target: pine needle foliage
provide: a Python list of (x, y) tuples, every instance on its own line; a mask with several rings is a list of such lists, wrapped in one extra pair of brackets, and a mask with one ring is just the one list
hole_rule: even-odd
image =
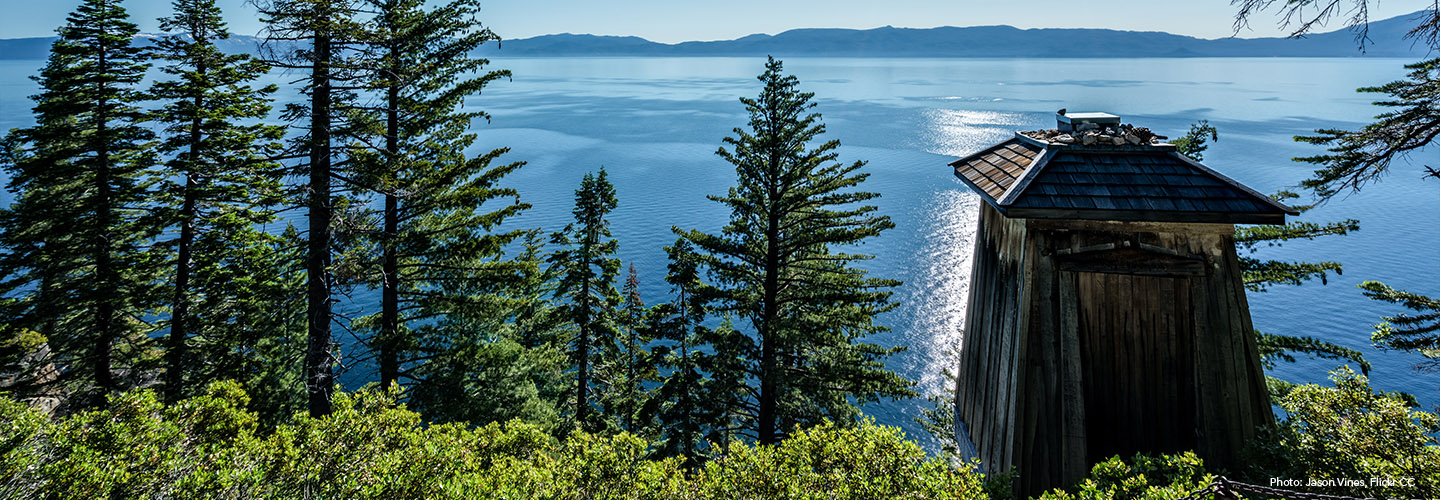
[(1416, 364), (1417, 368), (1429, 372), (1440, 372), (1440, 300), (1424, 295), (1398, 290), (1377, 281), (1366, 281), (1359, 286), (1368, 298), (1402, 305), (1414, 314), (1404, 313), (1384, 317), (1372, 335), (1372, 341), (1383, 348), (1402, 351), (1419, 353), (1424, 359)]
[(615, 255), (619, 244), (611, 235), (608, 216), (618, 205), (613, 185), (609, 181), (603, 167), (598, 173), (587, 173), (575, 193), (575, 205), (572, 211), (575, 221), (551, 236), (551, 244), (559, 247), (546, 258), (559, 279), (555, 292), (558, 314), (567, 320), (572, 336), (567, 343), (571, 366), (576, 370), (573, 398), (570, 403), (575, 428), (588, 432), (612, 432), (619, 424), (608, 415), (594, 412), (602, 396), (616, 390), (614, 346), (620, 339), (616, 317), (623, 300), (615, 285), (621, 262)]
[(215, 44), (231, 37), (214, 0), (175, 0), (172, 16), (161, 19), (160, 27), (171, 34), (157, 40), (155, 55), (167, 63), (162, 69), (168, 77), (152, 85), (149, 95), (161, 103), (154, 120), (162, 125), (163, 140), (156, 149), (167, 157), (156, 190), (155, 215), (169, 231), (159, 247), (174, 254), (170, 261), (169, 330), (166, 334), (164, 396), (170, 404), (200, 391), (212, 380), (249, 379), (258, 368), (253, 348), (269, 338), (294, 337), (282, 327), (288, 322), (274, 314), (277, 305), (286, 303), (278, 272), (272, 265), (273, 248), (281, 243), (281, 237), (264, 232), (260, 227), (275, 220), (274, 207), (281, 202), (280, 164), (270, 159), (280, 153), (284, 127), (256, 122), (269, 116), (275, 84), (256, 88), (254, 82), (269, 71), (269, 66), (245, 54), (226, 54)]
[[(1357, 92), (1385, 95), (1375, 105), (1391, 109), (1376, 116), (1375, 121), (1355, 131), (1332, 129), (1317, 130), (1315, 136), (1296, 136), (1297, 141), (1329, 147), (1325, 154), (1295, 159), (1319, 166), (1311, 178), (1301, 183), (1322, 202), (1345, 193), (1356, 192), (1369, 183), (1380, 179), (1390, 171), (1393, 162), (1423, 150), (1440, 135), (1440, 59), (1433, 59), (1404, 66), (1409, 72), (1406, 79), (1394, 81), (1380, 86), (1359, 88)], [(1440, 175), (1434, 167), (1427, 167), (1427, 177)]]
[(12, 300), (4, 303), (9, 337), (29, 330), (47, 338), (49, 361), (60, 367), (57, 377), (37, 376), (45, 371), (31, 370), (20, 384), (25, 392), (74, 395), (71, 401), (81, 407), (104, 405), (106, 395), (144, 382), (145, 374), (152, 372), (154, 357), (148, 337), (153, 327), (137, 319), (156, 307), (154, 255), (145, 248), (158, 229), (147, 218), (150, 180), (147, 171), (157, 161), (150, 147), (154, 134), (143, 125), (147, 118), (140, 85), (148, 66), (141, 49), (131, 43), (138, 30), (118, 0), (86, 0), (69, 16), (52, 47), (49, 60), (36, 78), (41, 92), (33, 97), (35, 126), (14, 130), (7, 135), (0, 164), (10, 176), (9, 190), (15, 194), (15, 204), (0, 213), (0, 244), (5, 250), (0, 259), (0, 287)]
[[(1320, 203), (1344, 194), (1353, 193), (1388, 174), (1397, 160), (1407, 162), (1412, 154), (1424, 151), (1440, 136), (1440, 59), (1432, 59), (1404, 66), (1409, 72), (1406, 78), (1379, 86), (1356, 89), (1363, 93), (1383, 94), (1384, 98), (1373, 103), (1389, 110), (1376, 116), (1373, 122), (1355, 131), (1332, 129), (1317, 130), (1315, 136), (1299, 136), (1295, 140), (1328, 147), (1325, 154), (1295, 159), (1320, 167), (1301, 185), (1311, 191)], [(1440, 343), (1440, 309), (1435, 298), (1421, 294), (1398, 290), (1377, 281), (1366, 281), (1359, 286), (1369, 298), (1403, 305), (1417, 314), (1401, 314), (1385, 317), (1372, 334), (1372, 342), (1384, 349), (1415, 352), (1424, 358), (1415, 365), (1422, 370), (1436, 370), (1440, 353), (1433, 347)], [(1432, 9), (1413, 34), (1421, 33), (1424, 40), (1434, 44), (1440, 18)], [(1425, 177), (1440, 177), (1435, 166), (1426, 166)]]
[(777, 441), (787, 429), (817, 425), (827, 418), (849, 423), (859, 416), (857, 405), (883, 398), (912, 397), (912, 383), (883, 368), (885, 358), (904, 348), (884, 348), (860, 340), (884, 329), (873, 318), (895, 307), (889, 298), (898, 281), (872, 278), (854, 265), (874, 256), (842, 252), (846, 247), (857, 245), (895, 225), (867, 202), (880, 195), (854, 189), (869, 176), (860, 171), (865, 162), (838, 163), (838, 140), (811, 145), (826, 131), (819, 114), (811, 112), (813, 94), (798, 91), (798, 78), (784, 74), (782, 62), (770, 57), (759, 80), (765, 85), (757, 98), (740, 98), (750, 116), (748, 129), (736, 128), (717, 154), (736, 167), (737, 183), (726, 195), (708, 197), (730, 209), (731, 219), (718, 235), (693, 230), (678, 232), (695, 246), (719, 292), (717, 309), (748, 320), (751, 332), (743, 351), (745, 378), (759, 383), (744, 420), (746, 429), (763, 444)]
[[(1292, 221), (1282, 225), (1264, 225), (1240, 226), (1235, 229), (1235, 242), (1245, 288), (1251, 292), (1264, 292), (1274, 285), (1298, 286), (1315, 278), (1326, 284), (1329, 273), (1341, 274), (1344, 268), (1340, 263), (1331, 261), (1319, 262), (1264, 260), (1252, 257), (1261, 247), (1278, 247), (1289, 241), (1308, 240), (1331, 235), (1343, 235), (1359, 230), (1358, 221), (1350, 219), (1339, 222), (1319, 223)], [(1360, 351), (1312, 337), (1270, 334), (1255, 330), (1256, 340), (1262, 364), (1266, 370), (1274, 369), (1278, 362), (1296, 362), (1296, 353), (1316, 358), (1354, 362), (1367, 374), (1371, 366)], [(1219, 140), (1218, 131), (1205, 120), (1192, 125), (1185, 135), (1175, 141), (1178, 152), (1198, 161), (1208, 147), (1207, 142)], [(1272, 399), (1278, 399), (1294, 387), (1294, 383), (1266, 376)], [(1283, 191), (1272, 197), (1279, 201), (1293, 200), (1299, 196), (1294, 193)], [(1291, 206), (1303, 213), (1313, 206)]]
[(504, 148), (469, 156), (465, 151), (477, 142), (471, 124), (489, 119), (488, 113), (464, 104), (495, 80), (510, 77), (507, 70), (488, 70), (489, 61), (471, 56), (474, 50), (499, 38), (478, 22), (479, 2), (460, 0), (429, 8), (420, 0), (367, 0), (365, 10), (376, 13), (365, 27), (366, 54), (359, 63), (374, 105), (362, 106), (356, 118), (366, 137), (353, 148), (362, 183), (383, 200), (375, 229), (368, 233), (367, 284), (381, 290), (381, 311), (358, 320), (354, 326), (371, 333), (369, 343), (378, 364), (381, 385), (416, 385), (417, 404), (428, 416), (441, 421), (480, 418), (471, 397), (507, 386), (488, 373), (505, 372), (523, 395), (496, 396), (493, 405), (537, 408), (528, 414), (554, 413), (536, 400), (530, 369), (544, 366), (545, 355), (533, 360), (510, 335), (510, 322), (525, 301), (513, 299), (539, 264), (536, 257), (509, 258), (504, 250), (521, 241), (530, 231), (502, 228), (503, 222), (529, 208), (514, 190), (500, 185), (504, 178), (524, 165), (520, 162), (501, 163)]

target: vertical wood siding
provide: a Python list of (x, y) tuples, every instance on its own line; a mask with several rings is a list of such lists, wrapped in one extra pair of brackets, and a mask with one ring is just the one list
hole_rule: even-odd
[(1133, 223), (1009, 219), (982, 203), (957, 385), (957, 415), (968, 425), (971, 438), (989, 474), (1018, 468), (1017, 494), (1028, 495), (1071, 483), (1087, 474), (1092, 463), (1112, 455), (1194, 449), (1212, 465), (1231, 468), (1255, 428), (1273, 423), (1233, 243), (1233, 227), (1221, 224)]

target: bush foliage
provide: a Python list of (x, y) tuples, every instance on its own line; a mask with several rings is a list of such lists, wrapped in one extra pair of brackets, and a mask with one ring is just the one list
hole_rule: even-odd
[(37, 411), (5, 397), (0, 402), (0, 498), (143, 498), (392, 499), (415, 498), (569, 499), (852, 498), (981, 499), (981, 477), (927, 454), (898, 430), (866, 422), (847, 427), (829, 423), (799, 432), (775, 446), (732, 445), (698, 467), (689, 467), (678, 458), (651, 459), (648, 443), (628, 433), (605, 437), (577, 432), (560, 441), (539, 427), (517, 421), (472, 428), (459, 424), (425, 425), (418, 414), (396, 404), (398, 393), (374, 390), (336, 394), (333, 414), (317, 419), (301, 414), (263, 436), (255, 414), (245, 409), (250, 400), (237, 383), (213, 383), (205, 394), (167, 407), (149, 390), (132, 391), (113, 398), (107, 410), (77, 414), (53, 423)]
[[(333, 414), (315, 419), (301, 412), (272, 430), (262, 427), (239, 383), (217, 381), (202, 395), (166, 407), (149, 389), (113, 396), (107, 409), (77, 414), (54, 421), (23, 403), (0, 396), (0, 498), (90, 499), (94, 498), (359, 499), (453, 498), (523, 499), (976, 499), (1008, 497), (1006, 475), (988, 479), (952, 459), (931, 457), (899, 430), (864, 420), (855, 425), (825, 424), (795, 431), (777, 445), (728, 444), (693, 463), (679, 457), (656, 458), (653, 444), (628, 433), (609, 436), (575, 432), (560, 440), (541, 427), (517, 420), (474, 428), (460, 423), (430, 424), (398, 402), (399, 391), (366, 390), (335, 395)], [(1440, 418), (1411, 408), (1396, 396), (1373, 392), (1365, 378), (1342, 367), (1331, 376), (1336, 386), (1302, 385), (1280, 401), (1288, 417), (1256, 444), (1251, 470), (1209, 472), (1193, 453), (1109, 459), (1094, 466), (1090, 476), (1067, 489), (1050, 491), (1039, 497), (1048, 500), (1153, 499), (1182, 497), (1211, 483), (1218, 472), (1262, 486), (1267, 478), (1414, 478), (1410, 481), (1364, 488), (1295, 489), (1302, 492), (1389, 498), (1440, 498)]]

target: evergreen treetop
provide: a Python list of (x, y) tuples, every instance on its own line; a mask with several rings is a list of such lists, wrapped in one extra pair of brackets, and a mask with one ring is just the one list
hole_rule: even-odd
[(849, 422), (859, 415), (856, 406), (883, 397), (910, 397), (912, 383), (883, 368), (883, 359), (904, 348), (884, 348), (858, 340), (886, 328), (873, 323), (874, 317), (896, 306), (888, 299), (897, 281), (872, 278), (851, 264), (873, 258), (866, 254), (838, 253), (845, 247), (857, 244), (894, 226), (888, 217), (877, 214), (877, 207), (862, 204), (880, 195), (853, 189), (869, 176), (859, 171), (866, 163), (839, 164), (836, 139), (811, 145), (825, 130), (818, 113), (811, 113), (813, 93), (799, 92), (797, 78), (783, 73), (783, 64), (771, 57), (759, 79), (764, 85), (757, 98), (740, 98), (750, 116), (748, 129), (736, 128), (717, 154), (736, 167), (737, 181), (725, 196), (709, 196), (731, 209), (730, 221), (717, 236), (692, 230), (679, 233), (695, 245), (719, 291), (717, 308), (748, 320), (753, 331), (746, 370), (760, 384), (746, 425), (761, 443), (772, 443), (791, 427), (816, 425), (826, 418)]
[(142, 124), (148, 117), (140, 104), (144, 97), (138, 86), (148, 66), (142, 50), (131, 43), (138, 30), (118, 0), (84, 0), (70, 16), (38, 77), (41, 92), (33, 97), (36, 126), (14, 130), (6, 137), (0, 164), (10, 176), (9, 189), (16, 195), (14, 204), (0, 214), (0, 244), (6, 251), (0, 259), (0, 289), (17, 300), (7, 301), (4, 313), (10, 328), (34, 331), (47, 339), (50, 358), (61, 369), (57, 377), (36, 376), (21, 384), (51, 394), (69, 392), (82, 396), (72, 400), (81, 406), (104, 405), (104, 395), (140, 382), (150, 358), (147, 352), (149, 324), (133, 320), (155, 307), (153, 258), (144, 248), (158, 229), (143, 217), (148, 211), (149, 168), (156, 162), (150, 144), (154, 134)]
[[(283, 126), (241, 122), (267, 118), (276, 85), (254, 88), (253, 82), (268, 72), (269, 66), (245, 54), (225, 55), (215, 43), (230, 37), (215, 0), (175, 0), (173, 16), (160, 19), (161, 28), (173, 34), (157, 40), (155, 56), (169, 63), (161, 69), (172, 78), (153, 83), (149, 94), (162, 103), (154, 118), (162, 125), (163, 139), (156, 150), (168, 157), (155, 195), (153, 216), (173, 232), (156, 247), (175, 251), (168, 268), (173, 269), (165, 381), (166, 401), (173, 402), (204, 387), (209, 380), (250, 378), (255, 363), (253, 346), (264, 343), (264, 338), (277, 338), (284, 321), (271, 315), (285, 300), (273, 283), (280, 275), (273, 266), (271, 250), (281, 239), (256, 227), (274, 220), (273, 206), (279, 204), (283, 187), (278, 174), (282, 166), (270, 158), (280, 153)], [(193, 336), (203, 349), (201, 356), (189, 356)]]
[(617, 206), (614, 188), (602, 166), (598, 173), (587, 173), (575, 193), (574, 222), (552, 235), (551, 244), (559, 246), (547, 259), (559, 278), (554, 297), (561, 302), (557, 311), (574, 330), (569, 350), (572, 366), (576, 367), (576, 382), (574, 387), (573, 416), (576, 428), (590, 433), (613, 430), (619, 424), (609, 419), (614, 415), (595, 415), (593, 408), (600, 398), (615, 388), (616, 379), (613, 370), (616, 360), (612, 356), (620, 335), (616, 323), (617, 311), (623, 300), (615, 285), (621, 262), (614, 256), (618, 249), (618, 242), (612, 238), (608, 216)]

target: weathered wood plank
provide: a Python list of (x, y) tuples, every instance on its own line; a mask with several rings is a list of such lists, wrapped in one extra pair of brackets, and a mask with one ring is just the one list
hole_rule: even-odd
[(1078, 286), (1075, 273), (1061, 271), (1059, 284), (1060, 322), (1060, 347), (1061, 385), (1063, 416), (1062, 428), (1064, 433), (1063, 457), (1061, 466), (1062, 476), (1067, 479), (1083, 477), (1088, 471), (1087, 452), (1086, 405), (1083, 377), (1087, 371), (1082, 362), (1082, 345), (1079, 337)]

